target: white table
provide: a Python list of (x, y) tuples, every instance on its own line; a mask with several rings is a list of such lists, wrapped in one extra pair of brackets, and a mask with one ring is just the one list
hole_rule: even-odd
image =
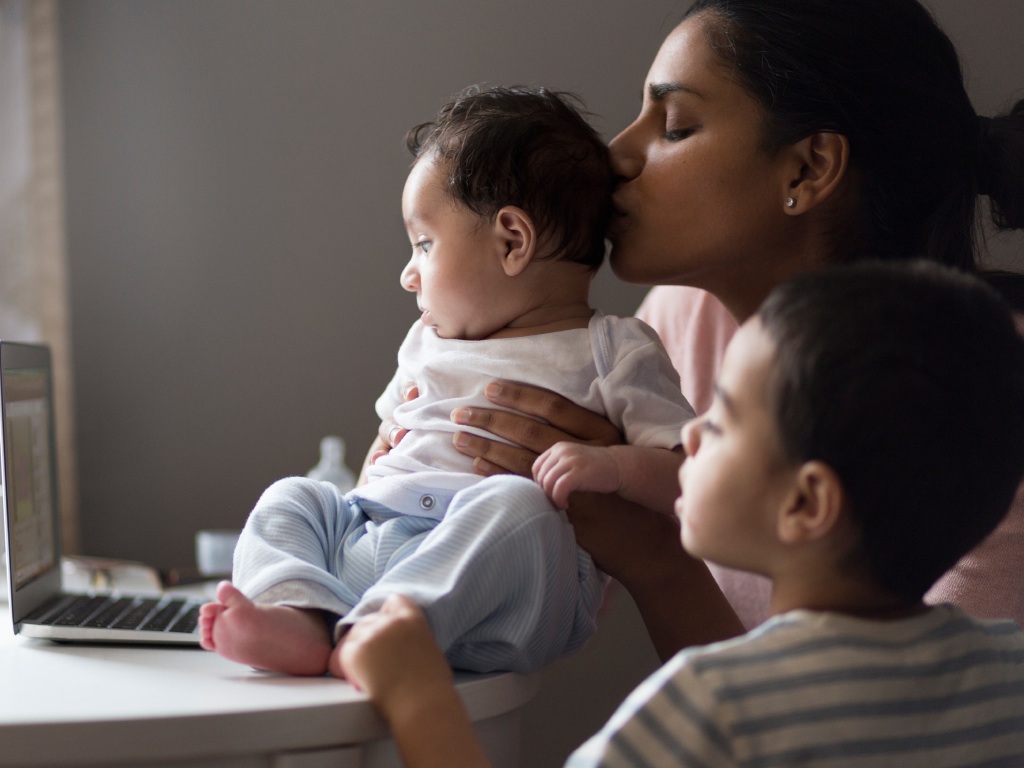
[[(401, 764), (386, 728), (364, 695), (343, 681), (327, 678), (297, 678), (261, 673), (198, 649), (61, 645), (12, 636), (6, 604), (0, 606), (0, 766), (142, 766), (149, 768), (379, 768)], [(518, 764), (520, 708), (536, 694), (539, 677), (502, 674), (457, 676), (458, 689), (489, 755), (496, 765), (511, 768)]]

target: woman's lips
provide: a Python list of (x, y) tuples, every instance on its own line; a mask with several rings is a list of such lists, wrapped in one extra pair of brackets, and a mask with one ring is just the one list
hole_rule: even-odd
[(628, 214), (617, 206), (613, 205), (613, 213), (609, 225), (607, 234), (609, 238), (614, 239), (615, 236), (621, 235), (628, 225)]

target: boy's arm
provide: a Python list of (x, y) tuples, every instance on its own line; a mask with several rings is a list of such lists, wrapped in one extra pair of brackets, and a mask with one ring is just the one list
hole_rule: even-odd
[(391, 595), (378, 612), (361, 619), (350, 628), (335, 653), (341, 668), (332, 669), (366, 692), (390, 727), (404, 764), (409, 768), (447, 768), (452, 765), (467, 768), (485, 768), (489, 764), (454, 685), (449, 665), (437, 645), (421, 610), (403, 595)]
[(559, 508), (567, 508), (569, 494), (576, 491), (589, 491), (607, 493), (617, 493), (623, 498), (659, 512), (671, 514), (674, 501), (679, 496), (678, 471), (684, 457), (680, 447), (673, 450), (626, 445), (600, 447), (562, 441), (553, 446), (539, 457), (534, 465), (534, 477)]

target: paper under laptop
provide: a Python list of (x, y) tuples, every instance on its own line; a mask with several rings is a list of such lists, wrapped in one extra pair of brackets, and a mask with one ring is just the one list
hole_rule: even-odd
[(8, 598), (14, 634), (60, 641), (114, 643), (198, 645), (197, 618), (201, 599), (164, 594), (73, 593), (65, 591), (61, 563), (61, 535), (58, 499), (51, 355), (46, 345), (0, 341), (0, 409), (2, 413), (2, 438), (0, 444), (2, 475), (4, 532), (6, 541)]

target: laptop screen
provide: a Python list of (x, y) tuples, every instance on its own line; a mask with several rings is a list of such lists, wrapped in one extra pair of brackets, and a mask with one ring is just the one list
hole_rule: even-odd
[(52, 475), (51, 419), (49, 369), (45, 367), (5, 368), (2, 372), (5, 441), (4, 466), (6, 502), (8, 506), (9, 544), (8, 560), (13, 588), (17, 590), (36, 577), (58, 567), (58, 547), (54, 519), (55, 479)]

